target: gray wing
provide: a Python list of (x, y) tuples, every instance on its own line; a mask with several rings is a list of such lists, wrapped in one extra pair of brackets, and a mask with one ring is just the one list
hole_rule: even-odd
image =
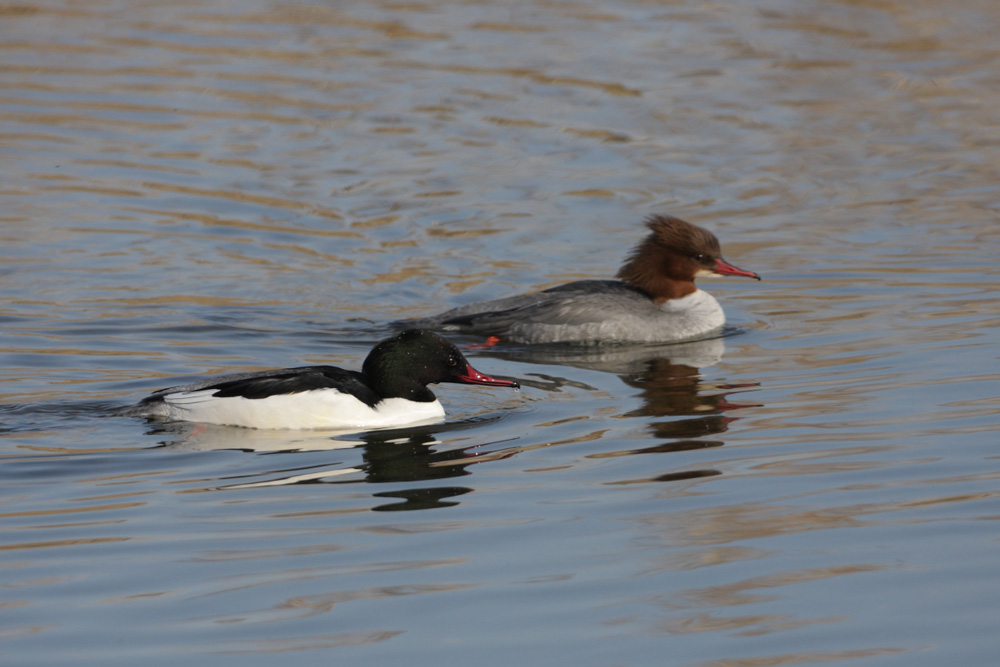
[(647, 309), (655, 312), (655, 307), (647, 294), (618, 281), (596, 281), (575, 282), (538, 292), (501, 299), (470, 304), (450, 310), (433, 317), (407, 321), (407, 325), (421, 327), (509, 337), (524, 324), (570, 327), (602, 322), (617, 316), (623, 316)]

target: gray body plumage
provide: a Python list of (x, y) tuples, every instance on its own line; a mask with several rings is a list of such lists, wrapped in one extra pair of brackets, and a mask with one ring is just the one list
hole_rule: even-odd
[(431, 317), (399, 322), (403, 326), (494, 336), (515, 343), (656, 343), (689, 340), (703, 336), (722, 327), (725, 321), (722, 309), (711, 295), (699, 290), (687, 296), (657, 305), (648, 294), (621, 281), (607, 280), (584, 280), (538, 292), (464, 305)]

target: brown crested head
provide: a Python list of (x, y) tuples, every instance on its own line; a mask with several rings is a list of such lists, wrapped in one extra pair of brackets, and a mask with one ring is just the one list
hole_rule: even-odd
[(653, 214), (644, 221), (651, 231), (628, 256), (617, 277), (630, 285), (646, 292), (657, 303), (691, 294), (696, 290), (694, 280), (697, 275), (741, 275), (760, 279), (756, 274), (738, 269), (722, 260), (718, 239), (709, 231), (673, 216)]

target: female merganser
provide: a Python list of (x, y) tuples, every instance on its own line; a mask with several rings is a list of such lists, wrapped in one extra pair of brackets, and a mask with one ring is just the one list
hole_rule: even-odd
[(312, 366), (223, 375), (191, 384), (161, 389), (119, 414), (167, 420), (272, 429), (377, 428), (440, 420), (446, 414), (427, 384), (447, 382), (519, 388), (518, 382), (490, 377), (474, 369), (454, 345), (433, 333), (410, 329), (378, 343), (368, 355), (360, 372), (329, 366)]
[(714, 297), (694, 286), (695, 277), (732, 275), (760, 279), (758, 274), (737, 268), (722, 259), (718, 239), (710, 232), (673, 216), (651, 215), (644, 222), (651, 232), (631, 253), (617, 275), (618, 280), (582, 280), (536, 292), (461, 306), (432, 317), (403, 321), (402, 325), (486, 335), (516, 343), (661, 343), (697, 339), (720, 329), (726, 321), (723, 310)]

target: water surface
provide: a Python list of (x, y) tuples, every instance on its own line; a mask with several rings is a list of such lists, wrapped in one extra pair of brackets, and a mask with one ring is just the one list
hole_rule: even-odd
[[(0, 7), (0, 515), (0, 650), (6, 664), (274, 664), (276, 660), (351, 664), (764, 666), (989, 664), (1000, 649), (995, 630), (1000, 406), (1000, 297), (998, 8), (988, 2), (753, 2), (477, 3), (55, 2)], [(145, 424), (112, 412), (171, 382), (227, 371), (322, 363), (357, 367), (392, 320), (571, 280), (612, 276), (651, 212), (672, 213), (714, 230), (728, 259), (765, 280), (705, 282), (730, 316), (727, 337), (690, 345), (595, 349), (506, 347), (468, 350), (477, 369), (522, 380), (522, 392), (451, 386), (437, 390), (450, 415), (441, 425), (342, 435)]]

